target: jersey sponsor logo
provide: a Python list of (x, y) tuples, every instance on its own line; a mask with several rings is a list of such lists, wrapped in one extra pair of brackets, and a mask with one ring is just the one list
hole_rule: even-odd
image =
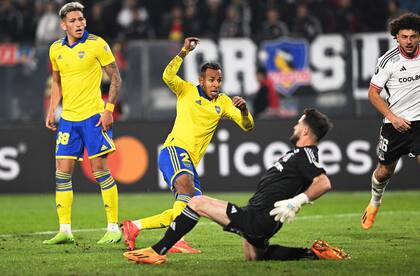
[(84, 58), (85, 54), (85, 52), (83, 51), (79, 51), (78, 54), (80, 59)]
[(406, 70), (405, 66), (401, 66), (403, 67), (399, 70), (402, 71), (406, 71)]
[(296, 89), (302, 85), (310, 84), (311, 76), (308, 64), (308, 43), (304, 40), (296, 40), (286, 39), (284, 40), (280, 40), (263, 43), (262, 48), (264, 52), (264, 60), (268, 75), (273, 81), (278, 91), (284, 94), (292, 94)]
[(215, 106), (215, 111), (216, 109), (217, 114), (220, 114), (221, 110), (220, 106)]
[(416, 81), (420, 79), (420, 75), (417, 75), (413, 76), (400, 78), (398, 79), (400, 83), (410, 82), (412, 81)]

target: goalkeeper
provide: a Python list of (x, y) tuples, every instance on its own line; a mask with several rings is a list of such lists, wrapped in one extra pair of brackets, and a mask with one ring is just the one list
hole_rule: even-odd
[(243, 249), (246, 260), (288, 260), (311, 259), (345, 259), (350, 257), (340, 249), (332, 246), (321, 240), (316, 241), (311, 248), (295, 248), (269, 244), (269, 239), (279, 231), (285, 221), (291, 222), (302, 206), (320, 197), (332, 187), (324, 169), (318, 164), (318, 152), (317, 143), (327, 132), (332, 127), (327, 117), (314, 109), (305, 109), (304, 113), (295, 126), (290, 141), (295, 147), (282, 156), (262, 177), (257, 187), (257, 191), (251, 198), (245, 207), (240, 207), (232, 203), (204, 196), (193, 197), (183, 211), (170, 226), (161, 240), (151, 247), (124, 253), (125, 257), (137, 263), (150, 264), (160, 264), (165, 262), (168, 249), (195, 226), (201, 216), (209, 218), (222, 226), (224, 230), (239, 234), (243, 237)]

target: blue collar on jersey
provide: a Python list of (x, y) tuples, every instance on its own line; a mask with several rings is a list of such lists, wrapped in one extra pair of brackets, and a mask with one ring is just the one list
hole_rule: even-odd
[(76, 45), (80, 43), (84, 43), (87, 39), (89, 35), (89, 34), (85, 29), (83, 36), (77, 41), (72, 45), (69, 45), (68, 43), (68, 39), (66, 35), (62, 42), (62, 45), (66, 45), (70, 48), (72, 48), (76, 46)]
[(197, 90), (198, 88), (199, 95), (207, 99), (207, 100), (211, 101), (211, 99), (206, 95), (204, 91), (200, 85), (197, 85)]

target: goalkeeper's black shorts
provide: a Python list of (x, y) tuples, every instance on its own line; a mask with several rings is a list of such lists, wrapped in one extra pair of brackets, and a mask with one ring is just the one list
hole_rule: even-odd
[(269, 215), (269, 210), (262, 210), (253, 208), (249, 206), (239, 207), (236, 205), (229, 202), (227, 208), (226, 213), (231, 222), (225, 226), (223, 230), (235, 233), (243, 237), (251, 244), (257, 248), (264, 248), (268, 247), (270, 238), (281, 228), (282, 224), (279, 222), (274, 221), (273, 217)]

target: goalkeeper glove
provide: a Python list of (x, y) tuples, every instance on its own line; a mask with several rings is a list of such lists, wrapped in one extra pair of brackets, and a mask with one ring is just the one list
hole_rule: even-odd
[(302, 205), (309, 203), (309, 199), (306, 194), (302, 193), (292, 198), (275, 202), (274, 205), (275, 208), (270, 211), (270, 216), (275, 216), (274, 219), (275, 221), (279, 221), (283, 223), (287, 220), (289, 223), (292, 222), (295, 216), (299, 211)]

